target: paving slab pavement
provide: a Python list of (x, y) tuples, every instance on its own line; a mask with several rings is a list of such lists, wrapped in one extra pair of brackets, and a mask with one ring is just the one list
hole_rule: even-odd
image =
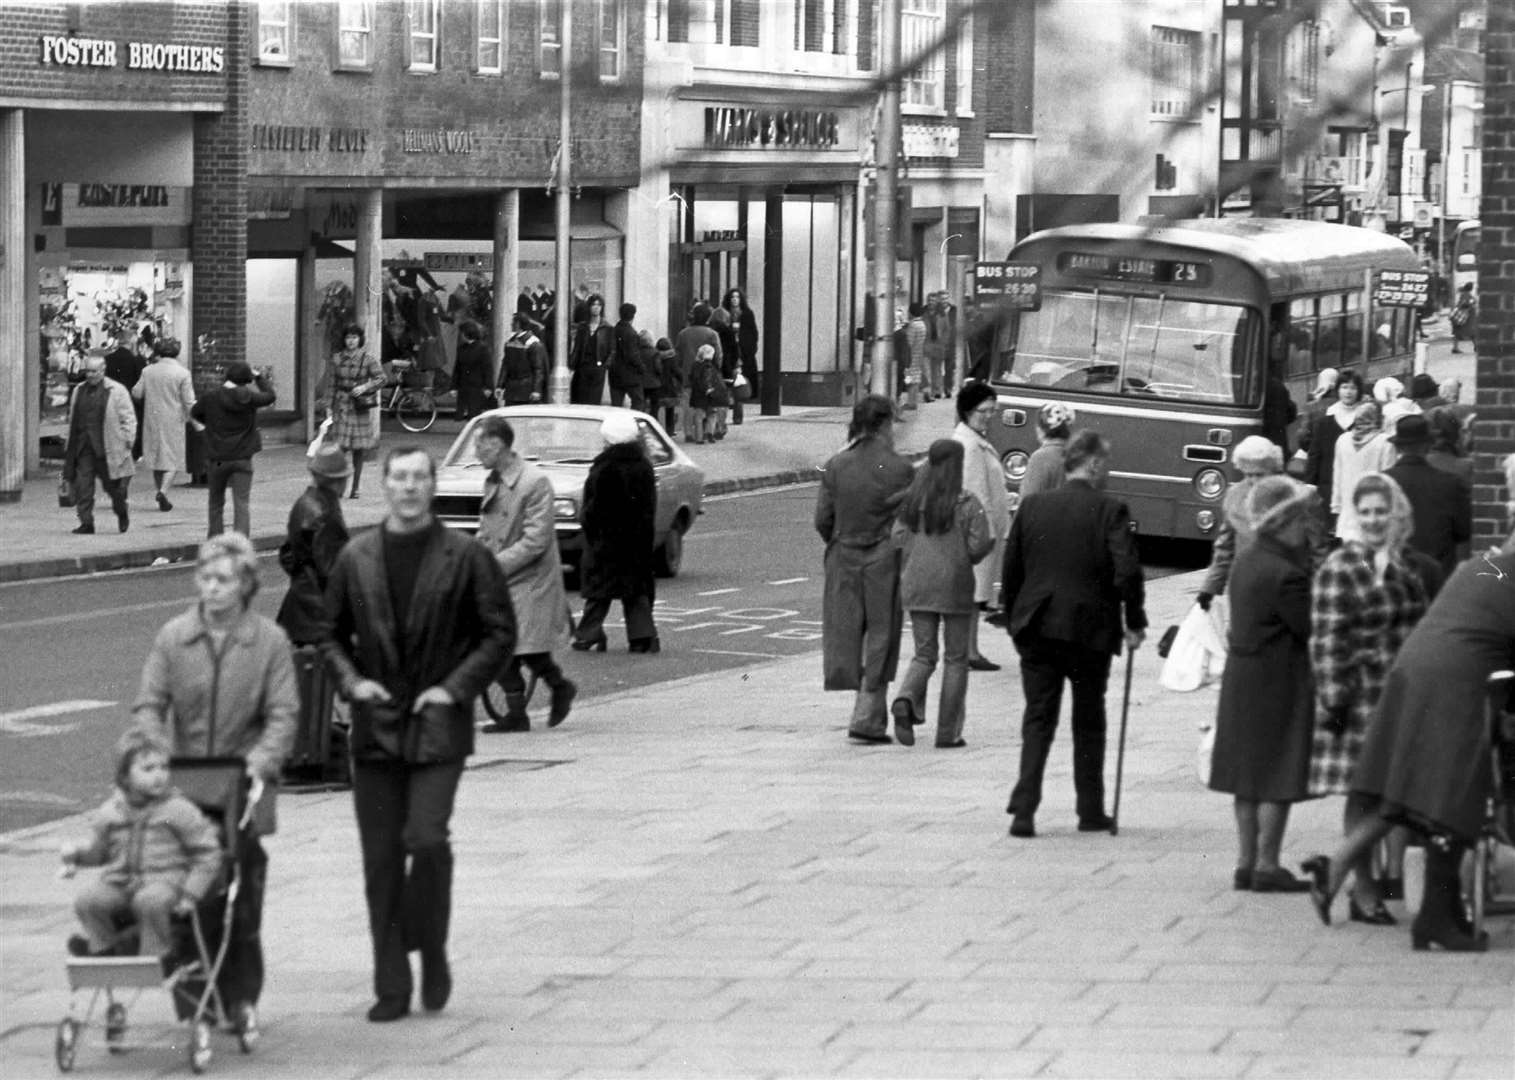
[[(1303, 897), (1232, 892), (1233, 825), (1229, 801), (1200, 787), (1193, 774), (1199, 723), (1214, 714), (1215, 687), (1180, 696), (1160, 689), (1151, 646), (1136, 654), (1120, 836), (1076, 833), (1066, 724), (1055, 747), (1036, 840), (1010, 840), (1003, 807), (1016, 762), (1021, 697), (1011, 643), (991, 632), (983, 646), (1006, 670), (972, 676), (964, 751), (853, 745), (844, 737), (851, 695), (820, 693), (818, 654), (658, 684), (584, 704), (558, 730), (482, 738), (453, 818), (458, 873), (452, 932), (455, 991), (447, 1011), (381, 1027), (365, 1023), (371, 966), (356, 835), (347, 793), (284, 794), (271, 859), (264, 937), (269, 965), (262, 1040), (250, 1058), (218, 1036), (216, 1076), (347, 1078), (822, 1076), (1510, 1077), (1515, 1065), (1515, 919), (1493, 921), (1493, 950), (1479, 957), (1411, 952), (1406, 928), (1321, 927)], [(0, 836), (0, 1073), (9, 1080), (52, 1075), (52, 1030), (68, 1006), (62, 961), (73, 885), (54, 878), (57, 845), (78, 819)], [(1285, 847), (1291, 861), (1333, 845), (1339, 833), (1340, 801), (1324, 800), (1297, 807)], [(183, 1056), (165, 1049), (107, 1058), (95, 1032), (80, 1052), (79, 1069), (106, 1076), (182, 1070)], [(1150, 582), (1149, 609), (1157, 628), (1180, 619), (1198, 582), (1193, 573)], [(167, 997), (150, 992), (131, 1008), (134, 1021), (164, 1019)]]

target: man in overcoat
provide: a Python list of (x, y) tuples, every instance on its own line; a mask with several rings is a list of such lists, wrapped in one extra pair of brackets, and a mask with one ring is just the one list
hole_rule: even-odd
[(117, 520), (120, 533), (129, 529), (128, 487), (135, 470), (133, 447), (138, 422), (128, 389), (106, 376), (104, 357), (89, 357), (85, 363), (85, 379), (73, 389), (68, 408), (68, 431), (62, 479), (72, 485), (79, 525), (72, 531), (77, 534), (93, 534), (96, 477), (110, 498)]
[(896, 512), (914, 476), (911, 463), (893, 449), (893, 406), (887, 397), (868, 395), (854, 407), (848, 445), (825, 465), (813, 521), (826, 546), (823, 603), (823, 689), (857, 691), (848, 733), (852, 739), (869, 743), (888, 743), (887, 686), (896, 674), (903, 617), (899, 588), (900, 555), (889, 538)]
[(485, 732), (529, 732), (523, 665), (552, 691), (548, 727), (556, 727), (567, 718), (577, 686), (565, 676), (551, 653), (566, 641), (570, 631), (569, 611), (555, 529), (554, 489), (548, 476), (513, 450), (514, 429), (503, 416), (491, 415), (482, 418), (474, 452), (487, 470), (477, 539), (494, 554), (506, 579), (516, 620), (515, 651), (498, 678), (506, 694), (507, 714), (503, 721), (483, 726)]
[(1064, 680), (1072, 685), (1073, 768), (1079, 831), (1107, 831), (1112, 823), (1104, 808), (1105, 696), (1112, 656), (1141, 644), (1148, 621), (1144, 608), (1144, 581), (1126, 504), (1103, 493), (1110, 453), (1109, 445), (1097, 432), (1085, 430), (1070, 437), (1065, 460), (1066, 483), (1059, 489), (1029, 496), (1019, 508), (1006, 545), (1002, 581), (1008, 628), (1019, 653), (1025, 703), (1019, 778), (1010, 797), (1011, 836), (1034, 837), (1034, 816), (1040, 804), (1045, 765), (1058, 722)]
[(1439, 563), (1444, 580), (1450, 577), (1459, 560), (1459, 553), (1471, 539), (1471, 488), (1461, 477), (1434, 467), (1426, 458), (1433, 442), (1430, 423), (1425, 415), (1411, 414), (1400, 418), (1389, 441), (1399, 450), (1399, 461), (1385, 472), (1399, 484), (1411, 506), (1414, 526), (1408, 545)]
[(394, 1021), (408, 1014), (413, 983), (407, 951), (421, 951), (421, 1003), (429, 1012), (442, 1009), (450, 996), (451, 980), (446, 951), (454, 868), (448, 826), (464, 763), (474, 746), (473, 708), (476, 697), (499, 672), (514, 648), (514, 618), (504, 577), (487, 548), (443, 527), (431, 513), (436, 464), (423, 448), (399, 447), (385, 456), (383, 485), (389, 512), (381, 526), (353, 538), (339, 556), (326, 595), (327, 636), (322, 648), (343, 697), (351, 703), (353, 788), (373, 946), (375, 1003), (367, 1012), (370, 1022)]

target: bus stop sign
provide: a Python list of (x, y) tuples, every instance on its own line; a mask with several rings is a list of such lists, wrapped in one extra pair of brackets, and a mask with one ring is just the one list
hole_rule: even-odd
[(1374, 306), (1390, 306), (1420, 308), (1428, 302), (1431, 294), (1431, 272), (1422, 270), (1385, 270), (1379, 272), (1377, 283), (1373, 295)]
[(1015, 310), (1039, 311), (1041, 298), (1039, 264), (1026, 262), (977, 262), (974, 271), (975, 296), (980, 305), (996, 305)]

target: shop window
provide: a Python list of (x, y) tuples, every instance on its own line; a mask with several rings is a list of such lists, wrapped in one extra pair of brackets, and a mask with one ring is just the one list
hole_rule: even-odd
[(538, 36), (539, 48), (539, 69), (543, 78), (556, 78), (560, 76), (562, 63), (560, 33), (563, 0), (539, 0)]
[(289, 65), (293, 55), (293, 4), (287, 0), (260, 0), (256, 7), (258, 47), (257, 56), (259, 65), (272, 66)]
[(919, 111), (941, 111), (944, 107), (945, 83), (945, 63), (939, 45), (945, 30), (944, 0), (903, 0), (901, 20), (901, 51), (904, 67), (901, 102), (904, 108)]
[(1198, 90), (1198, 60), (1200, 37), (1198, 32), (1154, 25), (1151, 34), (1151, 113), (1156, 116), (1176, 118), (1189, 118), (1194, 107)]
[(406, 66), (408, 70), (420, 72), (435, 72), (439, 66), (439, 0), (406, 0), (405, 13), (407, 26), (406, 45)]
[(475, 72), (482, 74), (501, 74), (504, 68), (504, 50), (505, 0), (479, 0), (477, 8), (477, 35), (475, 61)]
[(621, 78), (624, 38), (622, 0), (599, 0), (598, 27), (598, 66), (599, 76), (602, 81), (613, 81)]
[(371, 0), (339, 0), (338, 7), (339, 66), (348, 69), (358, 68), (365, 69), (371, 66), (373, 51), (373, 5)]
[(955, 59), (956, 66), (955, 111), (958, 116), (973, 116), (972, 96), (973, 92), (973, 17), (970, 11), (961, 17), (956, 28), (957, 36)]

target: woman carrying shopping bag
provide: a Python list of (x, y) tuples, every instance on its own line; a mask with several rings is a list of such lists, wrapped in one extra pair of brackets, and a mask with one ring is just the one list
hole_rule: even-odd
[(903, 549), (900, 596), (911, 625), (916, 650), (892, 707), (896, 737), (902, 745), (914, 745), (913, 726), (924, 721), (926, 688), (938, 662), (939, 636), (944, 668), (938, 707), (936, 742), (937, 748), (962, 748), (971, 630), (976, 613), (974, 566), (995, 547), (984, 506), (963, 488), (964, 447), (959, 441), (944, 439), (933, 442), (925, 465), (918, 471), (903, 502), (892, 533), (895, 545)]

